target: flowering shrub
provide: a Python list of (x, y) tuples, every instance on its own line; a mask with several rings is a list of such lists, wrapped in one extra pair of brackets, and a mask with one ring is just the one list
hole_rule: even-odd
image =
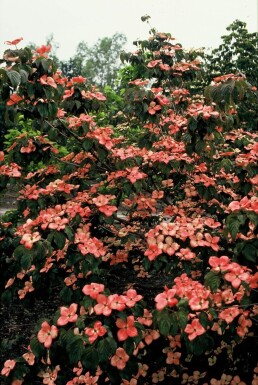
[[(130, 80), (125, 94), (128, 125), (142, 125), (142, 133), (132, 146), (125, 137), (118, 137), (111, 126), (100, 126), (95, 115), (107, 98), (81, 77), (65, 79), (48, 56), (50, 48), (44, 46), (33, 52), (26, 48), (11, 50), (2, 62), (7, 64), (0, 71), (0, 96), (17, 120), (24, 119), (30, 132), (21, 136), (1, 154), (0, 176), (3, 189), (8, 183), (20, 184), (20, 191), (16, 210), (6, 213), (1, 220), (1, 245), (2, 302), (8, 305), (14, 297), (19, 297), (26, 305), (28, 297), (44, 295), (50, 298), (54, 290), (58, 290), (60, 306), (48, 319), (40, 320), (23, 357), (13, 357), (5, 362), (1, 373), (4, 384), (29, 385), (36, 382), (50, 385), (103, 384), (127, 385), (160, 383), (191, 384), (237, 384), (257, 381), (256, 358), (245, 355), (254, 336), (258, 316), (257, 299), (258, 275), (257, 268), (257, 227), (258, 223), (257, 166), (258, 134), (234, 128), (235, 109), (223, 109), (213, 101), (214, 92), (209, 88), (209, 99), (191, 92), (191, 83), (202, 64), (196, 58), (191, 59), (169, 34), (152, 31), (149, 40), (138, 42), (138, 50), (132, 54), (124, 54), (123, 59), (136, 68), (141, 77)], [(26, 159), (34, 159), (33, 169), (28, 169)], [(237, 77), (233, 80), (241, 88), (244, 80)], [(233, 104), (237, 106), (239, 94), (235, 93)], [(222, 82), (233, 81), (227, 76)]]

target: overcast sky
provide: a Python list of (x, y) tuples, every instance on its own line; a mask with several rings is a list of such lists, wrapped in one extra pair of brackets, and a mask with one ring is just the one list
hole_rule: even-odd
[(58, 58), (67, 59), (73, 55), (79, 42), (83, 40), (91, 45), (99, 38), (112, 35), (117, 32), (125, 33), (128, 40), (128, 49), (133, 50), (132, 41), (138, 38), (147, 38), (149, 29), (148, 25), (140, 20), (141, 16), (147, 14), (151, 16), (151, 25), (161, 32), (170, 32), (186, 48), (215, 47), (219, 45), (221, 35), (226, 34), (226, 27), (237, 19), (246, 22), (250, 32), (257, 31), (257, 8), (258, 0), (0, 0), (0, 54), (8, 47), (3, 43), (7, 40), (12, 40), (19, 37), (23, 37), (24, 41), (21, 47), (31, 42), (41, 45), (46, 42), (46, 37), (53, 33), (54, 39), (60, 46), (57, 52)]

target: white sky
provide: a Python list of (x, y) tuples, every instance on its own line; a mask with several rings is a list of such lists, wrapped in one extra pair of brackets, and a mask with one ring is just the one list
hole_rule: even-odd
[(3, 43), (7, 40), (12, 40), (19, 37), (24, 37), (24, 42), (18, 46), (23, 47), (30, 42), (34, 42), (38, 45), (45, 44), (47, 36), (53, 33), (54, 39), (60, 46), (56, 55), (61, 59), (67, 59), (74, 54), (78, 43), (83, 40), (91, 45), (99, 38), (106, 36), (111, 36), (116, 32), (124, 33), (128, 39), (128, 49), (133, 51), (132, 41), (138, 38), (144, 39), (148, 37), (149, 26), (140, 19), (145, 13), (151, 16), (151, 26), (162, 32), (170, 32), (186, 48), (215, 47), (219, 45), (221, 35), (226, 34), (226, 27), (237, 19), (245, 21), (250, 32), (258, 31), (258, 16), (257, 12), (258, 0), (0, 0), (0, 55), (8, 47)]

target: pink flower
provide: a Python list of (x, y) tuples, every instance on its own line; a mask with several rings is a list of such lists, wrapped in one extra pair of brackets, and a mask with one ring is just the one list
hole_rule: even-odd
[(30, 346), (28, 347), (29, 351), (28, 352), (23, 354), (22, 356), (24, 359), (28, 364), (28, 365), (32, 365), (30, 366), (34, 365), (35, 360), (35, 356), (32, 352), (30, 348)]
[(24, 246), (28, 249), (31, 249), (33, 247), (33, 243), (34, 243), (41, 239), (41, 234), (40, 236), (39, 232), (35, 232), (31, 234), (25, 234), (23, 235), (21, 240), (20, 243), (25, 245)]
[(124, 369), (126, 365), (126, 363), (129, 359), (129, 357), (123, 348), (119, 347), (116, 351), (116, 353), (111, 359), (111, 365), (116, 367), (120, 370)]
[(215, 271), (220, 271), (227, 270), (227, 266), (229, 265), (230, 261), (228, 257), (226, 256), (217, 257), (215, 256), (211, 256), (208, 261), (210, 265), (213, 269)]
[(51, 326), (45, 321), (44, 321), (41, 326), (41, 328), (37, 335), (39, 342), (44, 344), (45, 348), (49, 348), (51, 346), (52, 342), (53, 339), (57, 337), (58, 333), (58, 331), (57, 327), (53, 325)]
[(43, 384), (52, 385), (56, 385), (55, 380), (57, 379), (58, 371), (60, 370), (60, 366), (56, 366), (54, 370), (53, 371), (48, 367), (44, 372), (43, 370), (39, 372), (38, 376), (43, 378)]
[(94, 324), (93, 328), (86, 328), (84, 333), (89, 337), (89, 342), (92, 344), (99, 336), (101, 337), (105, 335), (107, 331), (105, 327), (104, 327), (100, 321), (96, 321)]
[(208, 233), (206, 233), (204, 234), (205, 238), (204, 244), (209, 247), (211, 247), (214, 251), (218, 251), (219, 249), (218, 243), (220, 240), (220, 238), (218, 237), (213, 237)]
[(117, 294), (113, 294), (115, 295), (111, 295), (108, 297), (110, 301), (110, 304), (111, 308), (115, 310), (122, 311), (125, 309), (126, 306), (125, 301), (126, 303), (125, 297)]
[(135, 326), (134, 325), (135, 319), (134, 321), (134, 316), (128, 316), (126, 321), (120, 318), (119, 317), (116, 321), (116, 325), (120, 330), (119, 329), (117, 334), (119, 342), (120, 341), (123, 341), (127, 339), (129, 337), (134, 337), (138, 335), (138, 332)]
[(232, 286), (236, 289), (241, 285), (242, 281), (248, 282), (250, 277), (250, 275), (249, 273), (244, 271), (238, 264), (233, 263), (229, 265), (230, 271), (229, 271), (225, 274), (224, 279), (231, 283)]
[(236, 317), (240, 314), (240, 311), (238, 307), (234, 306), (231, 307), (221, 311), (219, 315), (219, 318), (225, 321), (226, 321), (227, 324), (231, 323), (234, 319)]
[(58, 318), (57, 323), (58, 326), (63, 326), (70, 322), (76, 322), (78, 317), (78, 315), (76, 314), (78, 306), (76, 303), (72, 303), (69, 308), (63, 307), (60, 308), (60, 312), (61, 316)]
[(169, 289), (165, 288), (167, 289), (162, 293), (159, 294), (155, 297), (156, 307), (159, 310), (161, 310), (167, 306), (171, 307), (175, 306), (178, 302), (178, 300), (174, 297), (176, 293), (176, 290), (174, 289)]
[(144, 313), (142, 317), (138, 317), (137, 321), (143, 325), (147, 326), (151, 326), (153, 322), (152, 319), (152, 313), (146, 309), (144, 309)]
[(141, 300), (143, 298), (142, 295), (138, 295), (135, 289), (129, 289), (126, 293), (125, 297), (124, 295), (123, 297), (125, 301), (126, 306), (130, 308), (134, 307), (136, 303), (137, 302)]
[(94, 306), (94, 310), (97, 315), (104, 314), (102, 315), (108, 316), (111, 314), (112, 310), (111, 305), (110, 298), (105, 296), (104, 294), (99, 294), (96, 299), (98, 303)]
[(19, 96), (17, 93), (13, 93), (10, 97), (10, 98), (7, 103), (7, 106), (11, 106), (12, 105), (17, 104), (24, 99), (22, 98), (24, 97)]
[(16, 361), (14, 360), (7, 360), (6, 362), (5, 360), (4, 366), (1, 372), (1, 375), (6, 376), (8, 376), (11, 370), (15, 367), (16, 363)]
[(21, 37), (14, 40), (10, 41), (5, 41), (5, 44), (10, 45), (15, 45), (15, 46), (23, 40), (23, 38)]
[(197, 336), (201, 335), (206, 332), (205, 331), (204, 327), (200, 324), (200, 321), (196, 318), (192, 320), (191, 324), (187, 324), (187, 325), (184, 330), (188, 335), (189, 340), (191, 341), (197, 337)]
[(103, 292), (105, 288), (103, 284), (93, 283), (92, 283), (88, 285), (83, 286), (82, 292), (86, 295), (90, 296), (92, 299), (96, 299), (99, 294), (99, 293)]

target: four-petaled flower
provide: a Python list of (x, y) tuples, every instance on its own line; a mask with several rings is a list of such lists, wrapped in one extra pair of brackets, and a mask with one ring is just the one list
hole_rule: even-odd
[(78, 304), (74, 303), (72, 303), (69, 308), (63, 307), (63, 305), (60, 309), (60, 316), (57, 321), (57, 325), (59, 326), (63, 326), (70, 322), (76, 322), (78, 317), (78, 315), (76, 314), (78, 306)]
[(99, 293), (103, 292), (105, 287), (104, 286), (103, 284), (94, 283), (90, 283), (92, 284), (85, 285), (82, 290), (82, 292), (86, 295), (90, 296), (92, 299), (96, 299), (99, 294)]
[(175, 306), (178, 302), (179, 301), (175, 298), (176, 290), (174, 289), (169, 289), (165, 288), (167, 289), (162, 293), (159, 294), (155, 297), (156, 307), (159, 310), (161, 310), (167, 306), (171, 307)]
[(205, 333), (205, 328), (201, 325), (200, 321), (196, 318), (192, 320), (191, 324), (187, 324), (184, 330), (188, 335), (189, 340), (191, 341), (197, 337)]
[(16, 363), (16, 361), (14, 360), (9, 360), (5, 361), (3, 369), (1, 371), (1, 375), (6, 376), (8, 376), (11, 370), (15, 367)]
[(51, 327), (48, 323), (49, 322), (44, 321), (41, 326), (41, 328), (37, 335), (38, 339), (40, 343), (44, 344), (45, 348), (49, 348), (51, 346), (52, 342), (52, 340), (56, 338), (58, 335), (58, 329), (56, 326), (52, 325)]
[(116, 367), (120, 370), (124, 369), (126, 365), (126, 363), (129, 359), (129, 357), (123, 348), (120, 347), (116, 349), (116, 353), (111, 359), (111, 365)]
[(96, 321), (93, 326), (93, 328), (86, 328), (84, 332), (88, 337), (89, 341), (91, 344), (99, 337), (101, 337), (105, 335), (107, 331), (105, 327), (104, 327), (100, 321)]
[(118, 339), (119, 341), (123, 341), (127, 339), (129, 337), (134, 337), (138, 335), (138, 332), (135, 326), (135, 323), (134, 316), (128, 316), (126, 320), (119, 318), (116, 321), (116, 325), (119, 329), (117, 333)]

